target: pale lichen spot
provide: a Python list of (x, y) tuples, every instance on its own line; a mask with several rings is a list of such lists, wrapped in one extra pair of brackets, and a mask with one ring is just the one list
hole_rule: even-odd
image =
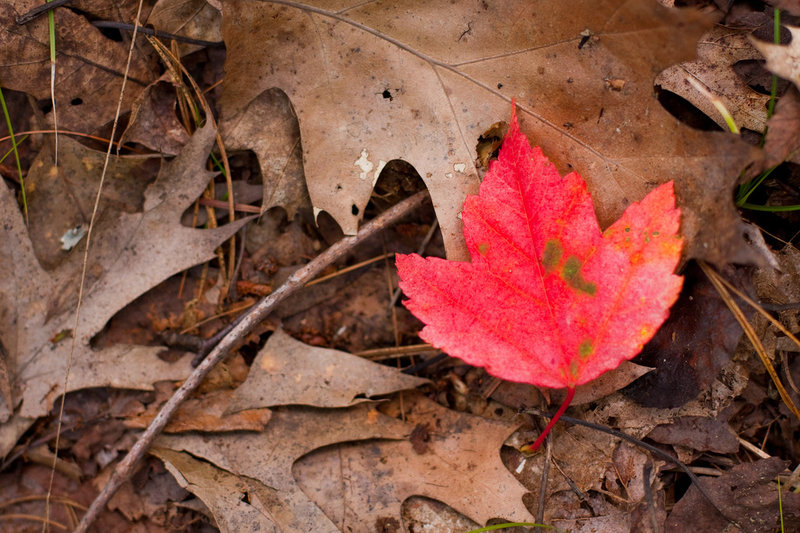
[(372, 172), (374, 168), (374, 164), (368, 160), (369, 155), (366, 149), (362, 149), (360, 156), (354, 163), (353, 165), (358, 167), (362, 170), (359, 175), (360, 179), (365, 180), (367, 179), (368, 174)]
[(82, 226), (82, 224), (78, 224), (76, 227), (69, 229), (61, 236), (60, 240), (62, 244), (61, 249), (67, 251), (71, 250), (87, 233), (87, 229)]
[(464, 163), (454, 163), (453, 168), (456, 172), (460, 173), (464, 173), (466, 169), (466, 164)]

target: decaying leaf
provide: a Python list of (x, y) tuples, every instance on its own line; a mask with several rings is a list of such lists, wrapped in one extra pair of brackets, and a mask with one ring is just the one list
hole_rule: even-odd
[(597, 407), (584, 415), (588, 420), (605, 425), (613, 424), (619, 429), (636, 438), (643, 438), (655, 427), (660, 424), (670, 424), (677, 418), (691, 416), (709, 418), (717, 418), (722, 411), (731, 404), (732, 400), (743, 392), (749, 381), (749, 373), (743, 365), (731, 361), (707, 387), (707, 392), (678, 407), (668, 408), (646, 407), (620, 393), (611, 395), (597, 402)]
[(764, 130), (766, 124), (768, 95), (760, 94), (749, 87), (745, 82), (732, 68), (737, 61), (760, 59), (760, 55), (748, 39), (749, 31), (736, 30), (716, 25), (698, 41), (698, 59), (668, 68), (656, 77), (655, 83), (663, 88), (681, 96), (691, 103), (726, 131), (728, 127), (723, 118), (708, 97), (698, 91), (688, 82), (687, 78), (693, 78), (725, 105), (738, 127), (760, 132)]
[[(281, 407), (274, 409), (272, 418), (264, 431), (256, 433), (205, 435), (161, 436), (157, 442), (158, 446), (176, 451), (185, 451), (248, 483), (252, 480), (268, 488), (262, 493), (258, 493), (258, 502), (254, 503), (278, 531), (291, 531), (338, 532), (336, 525), (323, 512), (298, 486), (292, 474), (292, 465), (299, 458), (316, 449), (340, 442), (373, 439), (403, 439), (409, 432), (409, 426), (377, 412), (372, 405), (360, 404), (350, 408), (329, 410), (305, 407)], [(202, 486), (194, 493), (201, 498), (208, 498), (207, 504), (210, 509), (225, 515), (217, 518), (218, 524), (235, 523), (236, 509), (224, 506), (231, 496), (226, 489), (207, 491)], [(180, 472), (181, 465), (172, 463), (179, 473), (191, 481), (191, 472)], [(194, 490), (190, 483), (186, 489)]]
[[(89, 257), (89, 276), (84, 293), (68, 390), (99, 386), (139, 389), (149, 389), (156, 380), (183, 379), (190, 371), (188, 357), (169, 365), (157, 356), (163, 348), (156, 346), (115, 345), (95, 352), (90, 346), (90, 339), (100, 331), (114, 314), (135, 298), (173, 274), (214, 257), (214, 249), (248, 221), (244, 219), (217, 229), (201, 230), (180, 226), (181, 214), (201, 192), (213, 174), (203, 167), (215, 136), (214, 127), (206, 126), (196, 132), (179, 156), (163, 166), (158, 178), (145, 192), (143, 211), (134, 213), (109, 210), (96, 225), (93, 250)], [(15, 443), (18, 436), (37, 417), (46, 414), (55, 398), (62, 393), (71, 340), (51, 341), (58, 332), (75, 329), (74, 304), (80, 269), (80, 261), (67, 261), (50, 272), (45, 271), (35, 257), (21, 214), (11, 193), (4, 185), (0, 190), (0, 215), (3, 223), (0, 235), (0, 263), (5, 274), (0, 281), (0, 335), (8, 352), (15, 389), (19, 391), (20, 405), (5, 406), (1, 416), (5, 421), (14, 413), (14, 422), (1, 426), (0, 450), (4, 453)], [(79, 258), (83, 253), (79, 246), (70, 253)]]
[(300, 139), (296, 118), (284, 94), (277, 90), (267, 90), (255, 98), (240, 112), (232, 116), (226, 116), (221, 122), (220, 127), (226, 147), (230, 150), (252, 150), (257, 156), (262, 175), (263, 192), (262, 213), (276, 206), (286, 209), (289, 220), (293, 219), (298, 209), (302, 207), (309, 207), (308, 191), (306, 187), (301, 155)]
[[(697, 12), (669, 10), (653, 2), (596, 1), (475, 3), (468, 0), (447, 3), (447, 12), (458, 16), (440, 16), (445, 3), (428, 2), (417, 5), (341, 3), (333, 10), (325, 1), (289, 4), (238, 0), (224, 3), (222, 32), (228, 51), (222, 106), (224, 116), (236, 115), (265, 90), (277, 86), (286, 92), (298, 114), (307, 184), (314, 207), (332, 214), (346, 233), (354, 233), (384, 163), (400, 157), (415, 166), (431, 193), (450, 259), (467, 259), (458, 218), (465, 196), (476, 192), (479, 183), (473, 148), (480, 134), (504, 115), (511, 97), (519, 102), (522, 127), (562, 170), (575, 168), (588, 178), (601, 226), (609, 224), (656, 185), (675, 179), (689, 257), (703, 257), (716, 263), (757, 261), (760, 257), (744, 244), (742, 224), (731, 200), (731, 191), (744, 167), (757, 153), (730, 135), (699, 132), (685, 127), (663, 110), (653, 96), (653, 77), (669, 65), (694, 57), (696, 40), (711, 23)], [(713, 210), (712, 220), (703, 214)]]
[(320, 407), (346, 407), (373, 397), (387, 394), (405, 389), (412, 389), (427, 382), (427, 380), (403, 374), (392, 368), (376, 364), (355, 356), (335, 350), (313, 347), (297, 341), (281, 330), (276, 330), (254, 360), (246, 381), (237, 388), (228, 412), (281, 405), (306, 405)]
[[(234, 391), (227, 388), (204, 393), (201, 397), (187, 399), (181, 406), (164, 429), (164, 433), (181, 433), (190, 431), (211, 432), (236, 431), (262, 431), (270, 419), (270, 411), (265, 408), (241, 409), (234, 413), (227, 412), (233, 399)], [(125, 420), (126, 427), (145, 429), (153, 420), (162, 406), (164, 402), (152, 402), (145, 412), (140, 413), (136, 416)]]
[[(729, 530), (732, 521), (739, 526), (739, 530), (748, 533), (757, 533), (776, 530), (781, 521), (787, 526), (786, 531), (794, 530), (800, 522), (800, 495), (784, 489), (781, 495), (782, 500), (779, 508), (776, 476), (786, 471), (786, 462), (776, 457), (754, 462), (740, 464), (718, 477), (708, 477), (701, 480), (706, 493), (712, 497), (718, 508), (725, 512), (725, 517), (721, 514), (693, 487), (676, 503), (665, 524), (665, 530), (681, 529), (688, 523), (698, 531), (722, 531)], [(783, 515), (779, 517), (781, 510)]]
[[(129, 46), (126, 42), (116, 42), (107, 37), (85, 17), (68, 9), (55, 9), (54, 13), (56, 28), (56, 59), (55, 85), (58, 128), (89, 133), (112, 121), (120, 94)], [(15, 19), (37, 5), (36, 0), (13, 0), (0, 3), (0, 77), (3, 81), (3, 87), (28, 93), (39, 101), (48, 102), (50, 98), (50, 49), (47, 17), (41, 17), (20, 27)], [(146, 47), (136, 47), (133, 54), (122, 109), (129, 109), (130, 104), (149, 82), (155, 79), (154, 51)], [(118, 20), (123, 14), (115, 11), (104, 18)], [(50, 110), (46, 115), (52, 127), (53, 114)], [(125, 20), (132, 20), (131, 12)]]
[[(171, 450), (186, 451), (215, 465), (202, 467), (223, 479), (251, 487), (250, 505), (259, 508), (254, 512), (267, 517), (278, 530), (317, 531), (338, 531), (318, 508), (296, 486), (290, 470), (296, 459), (317, 448), (340, 442), (378, 438), (385, 439), (402, 439), (412, 433), (413, 425), (402, 423), (375, 410), (372, 404), (358, 403), (357, 396), (369, 397), (415, 387), (426, 381), (342, 352), (304, 345), (278, 329), (271, 337), (254, 361), (247, 379), (236, 391), (228, 412), (278, 405), (310, 405), (348, 408), (326, 410), (307, 407), (276, 407), (266, 428), (258, 432), (208, 436), (201, 438), (191, 434), (178, 437), (162, 437), (160, 445)], [(204, 500), (215, 515), (219, 524), (238, 523), (232, 509), (224, 503), (231, 498), (229, 482), (213, 488), (199, 478), (198, 467), (185, 457), (162, 455), (179, 481), (188, 480), (187, 488)], [(498, 447), (507, 434), (503, 434), (494, 444)]]
[[(404, 395), (405, 423), (382, 414), (367, 403), (341, 409), (320, 409), (305, 407), (277, 407), (264, 432), (246, 434), (165, 436), (159, 439), (159, 446), (177, 451), (185, 451), (212, 463), (222, 478), (236, 476), (236, 482), (270, 487), (267, 495), (259, 494), (257, 502), (251, 493), (250, 503), (270, 519), (279, 530), (322, 531), (369, 530), (382, 516), (399, 520), (401, 503), (410, 495), (422, 494), (441, 500), (480, 522), (495, 516), (524, 520), (531, 519), (521, 499), (525, 489), (516, 482), (500, 461), (499, 449), (515, 425), (452, 412), (417, 395)], [(190, 481), (187, 488), (203, 499), (216, 515), (219, 523), (235, 520), (235, 511), (223, 505), (231, 496), (228, 486), (193, 490), (192, 465), (183, 467), (171, 462), (181, 475)], [(313, 451), (337, 443), (360, 441), (368, 439), (385, 439), (377, 442), (356, 443), (315, 453), (300, 463), (292, 475), (294, 462)], [(430, 428), (426, 433), (415, 432), (421, 425)], [(290, 387), (291, 376), (285, 376), (284, 387)], [(364, 376), (362, 387), (368, 383), (370, 377)], [(342, 483), (349, 487), (343, 493)]]
[(682, 417), (676, 419), (673, 423), (666, 425), (659, 425), (648, 434), (648, 438), (660, 443), (678, 445), (700, 451), (711, 451), (722, 454), (737, 452), (739, 447), (738, 437), (725, 420), (696, 417)]
[(764, 168), (771, 168), (787, 160), (800, 164), (800, 93), (797, 87), (792, 87), (781, 97), (776, 106), (775, 113), (768, 121), (768, 130), (765, 138), (764, 149), (765, 158), (764, 163)]
[(304, 492), (320, 505), (341, 531), (367, 531), (382, 519), (399, 517), (401, 504), (411, 495), (421, 495), (441, 501), (481, 524), (485, 524), (490, 518), (503, 518), (516, 521), (531, 521), (532, 517), (522, 501), (525, 488), (516, 481), (500, 460), (500, 446), (517, 425), (447, 410), (419, 395), (404, 398), (405, 413), (410, 427), (428, 426), (424, 446), (416, 445), (413, 439), (370, 443), (342, 444), (317, 451), (299, 460), (294, 469), (295, 475)]
[(176, 116), (176, 91), (170, 83), (161, 80), (148, 85), (132, 104), (131, 113), (127, 127), (121, 136), (120, 143), (132, 142), (139, 143), (162, 155), (176, 155), (188, 140), (189, 135)]
[(175, 478), (180, 486), (195, 494), (210, 509), (221, 532), (255, 531), (280, 533), (280, 529), (270, 520), (270, 503), (277, 498), (274, 488), (264, 484), (250, 477), (238, 476), (193, 457), (187, 453), (156, 447), (149, 452), (163, 461), (167, 469)]
[(755, 39), (751, 40), (752, 44), (760, 51), (767, 60), (766, 67), (768, 69), (777, 75), (792, 82), (800, 89), (800, 27), (786, 26), (792, 34), (792, 41), (787, 45), (783, 45), (768, 43)]
[[(71, 228), (79, 228), (77, 235), (86, 235), (105, 158), (105, 153), (85, 146), (65, 135), (59, 142), (58, 166), (54, 166), (53, 143), (45, 143), (32, 164), (25, 181), (29, 211), (29, 221), (28, 234), (36, 257), (43, 269), (50, 271), (59, 268), (68, 269), (72, 272), (79, 272), (82, 260), (81, 245), (76, 249), (77, 253), (65, 253), (63, 237)], [(110, 159), (105, 183), (98, 208), (102, 219), (106, 213), (122, 212), (131, 214), (141, 211), (145, 188), (154, 178), (154, 171), (148, 169), (148, 159), (120, 157)], [(75, 286), (68, 290), (66, 286), (50, 303), (48, 311), (50, 315), (63, 311), (63, 302), (74, 297)]]

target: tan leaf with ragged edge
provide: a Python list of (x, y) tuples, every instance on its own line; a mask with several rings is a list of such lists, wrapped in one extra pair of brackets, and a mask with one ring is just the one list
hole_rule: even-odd
[[(89, 259), (89, 277), (86, 284), (67, 391), (100, 386), (135, 389), (150, 389), (156, 380), (184, 379), (190, 373), (189, 356), (172, 365), (157, 357), (164, 348), (156, 346), (115, 345), (95, 352), (90, 345), (91, 338), (102, 330), (113, 315), (137, 297), (172, 275), (214, 257), (214, 250), (249, 220), (243, 219), (216, 229), (202, 230), (181, 226), (181, 214), (199, 195), (213, 176), (204, 166), (216, 134), (215, 129), (209, 125), (197, 131), (178, 157), (163, 166), (158, 178), (145, 192), (143, 211), (134, 213), (114, 211), (101, 218), (97, 226)], [(0, 280), (0, 336), (9, 354), (9, 368), (20, 403), (2, 412), (2, 419), (9, 422), (0, 427), (0, 453), (5, 454), (34, 419), (47, 413), (55, 399), (62, 393), (72, 339), (77, 288), (80, 277), (82, 246), (73, 249), (71, 257), (78, 260), (66, 261), (48, 273), (37, 260), (20, 211), (10, 191), (3, 185), (0, 189), (0, 218), (3, 222), (0, 237), (0, 266), (6, 274)]]

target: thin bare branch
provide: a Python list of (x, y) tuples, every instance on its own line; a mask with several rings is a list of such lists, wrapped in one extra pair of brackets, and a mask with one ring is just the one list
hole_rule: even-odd
[(303, 286), (329, 265), (369, 237), (389, 226), (405, 215), (415, 210), (428, 198), (427, 192), (420, 192), (393, 207), (368, 223), (355, 235), (343, 238), (290, 276), (284, 284), (271, 294), (262, 299), (216, 346), (163, 407), (136, 443), (115, 469), (106, 485), (91, 505), (76, 529), (75, 533), (85, 533), (116, 491), (131, 475), (135, 466), (139, 462), (181, 404), (201, 383), (210, 370), (226, 356), (229, 350), (233, 347), (269, 315), (280, 302)]

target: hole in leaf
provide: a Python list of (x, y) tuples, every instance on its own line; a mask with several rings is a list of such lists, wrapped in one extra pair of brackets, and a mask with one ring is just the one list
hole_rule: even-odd
[(44, 99), (37, 102), (38, 106), (42, 113), (46, 114), (50, 112), (52, 109), (52, 102), (48, 99)]
[(354, 216), (357, 216), (359, 213), (360, 212), (358, 207), (354, 204), (351, 207), (351, 211)]
[(104, 36), (108, 39), (117, 42), (123, 42), (122, 34), (120, 30), (116, 28), (101, 27), (97, 27), (97, 30)]
[(656, 86), (655, 88), (659, 102), (666, 111), (686, 125), (694, 129), (704, 131), (722, 131), (722, 129), (711, 119), (687, 100), (671, 91), (663, 90), (660, 86)]

